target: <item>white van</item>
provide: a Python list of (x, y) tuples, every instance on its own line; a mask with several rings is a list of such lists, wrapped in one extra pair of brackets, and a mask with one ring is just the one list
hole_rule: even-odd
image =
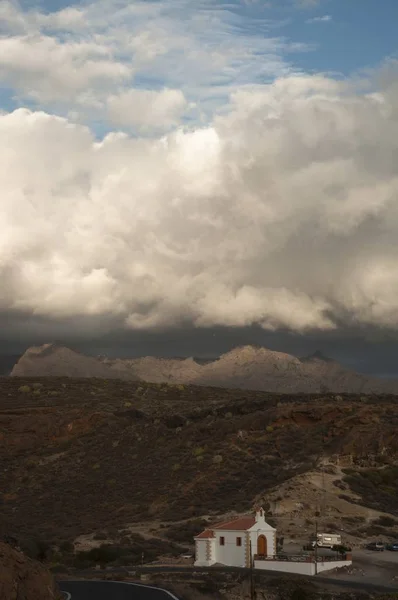
[(312, 545), (314, 548), (316, 544), (318, 547), (327, 548), (333, 548), (333, 546), (337, 546), (342, 544), (341, 535), (337, 534), (325, 533), (318, 533), (317, 537), (317, 541), (313, 540)]

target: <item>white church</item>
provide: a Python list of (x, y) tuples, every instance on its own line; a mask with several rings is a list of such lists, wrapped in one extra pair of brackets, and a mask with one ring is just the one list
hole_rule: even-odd
[(276, 529), (269, 525), (265, 520), (263, 508), (258, 508), (253, 516), (241, 517), (213, 525), (195, 537), (195, 566), (210, 566), (218, 563), (229, 566), (250, 567), (250, 554), (263, 558), (270, 558), (276, 555)]
[(207, 567), (217, 564), (239, 567), (259, 569), (293, 573), (312, 576), (316, 575), (322, 572), (352, 565), (352, 556), (351, 552), (340, 558), (333, 556), (315, 556), (314, 553), (304, 554), (300, 557), (294, 556), (282, 559), (277, 556), (276, 545), (276, 529), (269, 525), (265, 520), (263, 508), (257, 508), (252, 516), (246, 516), (233, 519), (213, 525), (195, 537), (195, 566), (202, 567)]

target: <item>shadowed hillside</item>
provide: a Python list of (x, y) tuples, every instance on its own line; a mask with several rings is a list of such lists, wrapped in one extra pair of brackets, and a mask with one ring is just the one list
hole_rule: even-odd
[(398, 415), (396, 398), (389, 396), (374, 397), (347, 395), (278, 395), (259, 392), (188, 386), (158, 385), (109, 380), (52, 378), (36, 379), (2, 378), (0, 382), (0, 448), (1, 530), (69, 539), (100, 528), (157, 519), (173, 521), (206, 515), (249, 510), (258, 498), (264, 498), (279, 484), (299, 474), (313, 470), (324, 457), (349, 456), (354, 468), (363, 469), (393, 464), (398, 458)]

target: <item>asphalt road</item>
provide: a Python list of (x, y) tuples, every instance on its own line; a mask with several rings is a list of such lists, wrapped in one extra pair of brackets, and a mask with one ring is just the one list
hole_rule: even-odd
[(65, 582), (60, 582), (59, 586), (62, 592), (64, 592), (65, 600), (178, 600), (178, 598), (170, 592), (154, 587), (130, 583), (102, 581), (69, 581)]
[[(118, 582), (94, 580), (78, 581), (58, 581), (59, 587), (62, 591), (67, 592), (71, 596), (65, 596), (65, 600), (178, 600), (172, 593), (162, 589), (145, 585)], [(348, 578), (348, 580), (317, 576), (313, 579), (314, 583), (323, 584), (326, 588), (331, 586), (353, 590), (357, 590), (378, 593), (398, 592), (398, 583), (386, 583), (366, 581), (356, 581)], [(201, 568), (190, 568), (180, 569), (171, 567), (167, 568), (150, 569), (157, 573), (178, 571), (209, 572), (209, 569)], [(212, 567), (212, 570), (226, 572), (249, 572), (249, 569), (217, 567)], [(269, 578), (280, 577), (283, 573), (272, 571), (257, 572)], [(295, 579), (309, 579), (305, 576), (295, 575)]]

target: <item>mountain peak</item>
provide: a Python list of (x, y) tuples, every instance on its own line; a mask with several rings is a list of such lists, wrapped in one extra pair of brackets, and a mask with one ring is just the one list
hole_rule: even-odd
[(86, 356), (61, 344), (52, 342), (37, 346), (33, 346), (27, 349), (14, 366), (11, 372), (11, 376), (60, 376), (83, 377), (108, 377), (113, 374), (109, 369), (98, 360), (92, 357)]
[(323, 354), (320, 350), (317, 350), (312, 354), (302, 358), (301, 360), (302, 362), (306, 362), (314, 360), (317, 360), (325, 362), (335, 362), (330, 358)]

